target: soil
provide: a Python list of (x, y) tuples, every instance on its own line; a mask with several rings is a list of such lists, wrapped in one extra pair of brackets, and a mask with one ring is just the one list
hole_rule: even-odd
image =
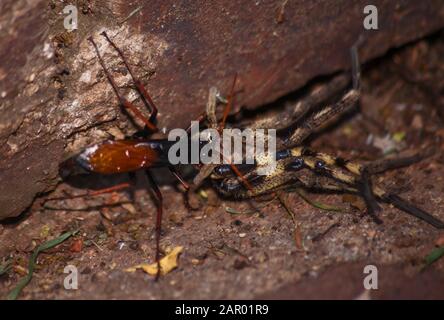
[[(165, 200), (161, 246), (164, 251), (177, 246), (184, 246), (177, 269), (163, 276), (156, 282), (153, 277), (140, 271), (132, 273), (124, 271), (130, 266), (153, 261), (155, 207), (150, 194), (145, 190), (143, 177), (139, 177), (137, 190), (96, 197), (47, 202), (53, 209), (42, 207), (43, 198), (35, 203), (23, 217), (0, 225), (0, 260), (12, 260), (13, 268), (0, 277), (0, 297), (4, 297), (26, 273), (28, 260), (35, 247), (67, 230), (80, 229), (77, 234), (60, 245), (39, 255), (33, 279), (20, 295), (20, 299), (238, 299), (266, 298), (271, 299), (332, 298), (341, 299), (444, 298), (444, 258), (423, 269), (425, 257), (444, 240), (444, 232), (385, 204), (380, 214), (383, 224), (377, 225), (365, 213), (358, 200), (340, 195), (308, 194), (309, 199), (341, 208), (341, 213), (318, 209), (304, 201), (294, 192), (284, 193), (284, 200), (295, 216), (297, 227), (279, 201), (258, 201), (259, 212), (252, 212), (249, 202), (221, 200), (210, 187), (205, 187), (206, 197), (201, 199), (201, 209), (190, 212), (184, 207), (182, 193), (167, 182), (161, 187)], [(444, 38), (441, 32), (434, 36), (391, 52), (366, 66), (363, 75), (363, 93), (360, 110), (311, 141), (313, 148), (351, 159), (369, 161), (382, 158), (391, 150), (418, 152), (423, 145), (434, 145), (438, 150), (433, 156), (413, 165), (379, 175), (374, 180), (443, 220), (444, 187), (443, 122), (439, 112), (443, 109), (444, 65), (440, 59), (444, 53)], [(86, 187), (98, 188), (122, 181), (127, 177), (92, 177), (61, 183), (49, 197), (83, 193)], [(364, 291), (364, 265), (377, 266), (379, 278), (378, 290)], [(72, 264), (79, 270), (79, 286), (77, 290), (64, 290), (64, 267)]]

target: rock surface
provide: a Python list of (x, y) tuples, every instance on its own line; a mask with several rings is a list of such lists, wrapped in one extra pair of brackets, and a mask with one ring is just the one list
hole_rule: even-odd
[[(203, 110), (209, 86), (218, 86), (224, 93), (235, 73), (239, 74), (237, 107), (255, 108), (273, 101), (299, 88), (316, 76), (328, 74), (350, 67), (348, 49), (363, 31), (362, 23), (365, 1), (286, 1), (226, 2), (212, 3), (202, 0), (192, 2), (171, 0), (154, 2), (150, 1), (78, 1), (79, 25), (76, 31), (69, 33), (63, 27), (63, 3), (54, 1), (3, 0), (0, 5), (0, 135), (0, 219), (17, 216), (31, 204), (36, 195), (51, 190), (58, 181), (57, 167), (65, 154), (81, 149), (90, 143), (114, 136), (119, 137), (135, 130), (118, 110), (116, 99), (86, 38), (92, 34), (105, 56), (105, 60), (125, 92), (132, 98), (137, 97), (128, 89), (129, 80), (120, 62), (98, 34), (103, 29), (123, 48), (137, 74), (147, 86), (160, 110), (159, 127), (168, 130), (175, 127), (184, 127)], [(364, 61), (380, 56), (390, 48), (399, 46), (444, 27), (444, 3), (440, 0), (422, 2), (411, 0), (396, 1), (380, 0), (374, 2), (379, 11), (379, 31), (366, 31), (367, 42), (361, 53)]]

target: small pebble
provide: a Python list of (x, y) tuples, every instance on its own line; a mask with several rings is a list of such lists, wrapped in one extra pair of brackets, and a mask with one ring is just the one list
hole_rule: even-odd
[(243, 269), (248, 266), (248, 264), (246, 260), (244, 259), (237, 259), (235, 260), (233, 265), (234, 269), (239, 270)]
[(134, 250), (138, 250), (139, 248), (139, 243), (136, 241), (132, 241), (134, 242), (131, 242), (129, 246), (130, 248), (130, 249)]
[(81, 239), (75, 239), (72, 243), (70, 247), (70, 251), (73, 252), (81, 252), (83, 247), (83, 240)]

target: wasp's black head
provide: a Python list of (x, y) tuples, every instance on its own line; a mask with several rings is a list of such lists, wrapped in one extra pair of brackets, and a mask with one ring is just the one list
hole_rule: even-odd
[(64, 179), (68, 178), (68, 177), (77, 175), (88, 174), (89, 172), (87, 164), (84, 163), (79, 155), (76, 155), (62, 162), (59, 166), (59, 175)]

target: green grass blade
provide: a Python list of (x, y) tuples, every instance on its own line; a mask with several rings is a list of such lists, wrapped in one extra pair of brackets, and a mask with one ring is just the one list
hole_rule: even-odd
[(443, 247), (439, 247), (432, 250), (425, 258), (424, 265), (422, 269), (424, 269), (428, 267), (435, 262), (444, 256), (444, 245)]
[(343, 212), (343, 209), (335, 206), (329, 205), (314, 201), (310, 199), (309, 198), (304, 191), (298, 188), (295, 190), (300, 197), (306, 202), (312, 206), (319, 209), (328, 211)]
[(40, 252), (47, 250), (56, 246), (60, 244), (72, 236), (77, 233), (77, 229), (76, 231), (71, 231), (63, 234), (57, 238), (50, 240), (42, 244), (35, 249), (29, 261), (28, 268), (28, 274), (22, 279), (18, 283), (14, 289), (8, 294), (7, 299), (10, 300), (15, 300), (19, 295), (23, 289), (30, 282), (32, 278), (35, 267), (37, 257)]

